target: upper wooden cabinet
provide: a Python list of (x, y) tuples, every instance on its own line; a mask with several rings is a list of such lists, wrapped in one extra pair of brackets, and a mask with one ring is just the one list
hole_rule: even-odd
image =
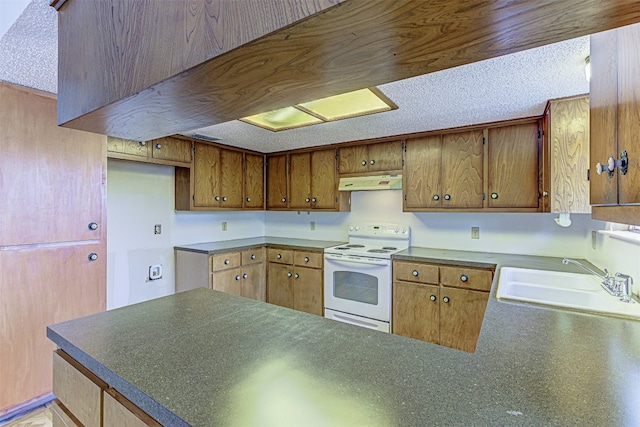
[(346, 174), (397, 172), (401, 171), (402, 167), (402, 141), (393, 141), (391, 142), (386, 142), (363, 145), (356, 145), (338, 148), (339, 156), (338, 170), (341, 175)]
[(284, 154), (279, 155), (267, 156), (267, 209), (287, 209), (288, 205), (288, 155)]
[[(594, 207), (592, 216), (596, 219), (640, 225), (640, 172), (640, 83), (637, 78), (640, 73), (640, 24), (591, 35), (591, 63), (592, 75), (590, 87), (590, 201)], [(610, 171), (609, 163), (614, 167)]]
[(255, 154), (245, 153), (245, 182), (243, 208), (248, 209), (264, 209), (265, 203), (265, 156), (260, 154)]
[(186, 167), (191, 167), (193, 149), (191, 140), (172, 137), (165, 137), (154, 140), (146, 141), (136, 141), (112, 137), (107, 137), (107, 157), (111, 158), (158, 164)]

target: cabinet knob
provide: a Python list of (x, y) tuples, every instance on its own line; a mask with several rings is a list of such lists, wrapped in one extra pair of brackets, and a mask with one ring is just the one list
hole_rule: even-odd
[(296, 279), (297, 279), (301, 276), (297, 273), (296, 272), (294, 276), (295, 278)]
[(367, 162), (368, 161), (364, 160), (361, 162), (362, 166), (366, 166), (367, 164)]
[(290, 272), (289, 272), (287, 273), (287, 277), (290, 277), (288, 278), (292, 277), (292, 273)]
[(146, 146), (146, 142), (144, 141), (139, 141), (139, 145), (142, 146)]
[(375, 160), (371, 160), (370, 163), (370, 165), (375, 165), (376, 161), (375, 163)]
[(248, 276), (247, 273), (243, 273), (242, 277), (243, 279), (247, 279)]
[(282, 255), (281, 254), (277, 254), (276, 257), (277, 259), (281, 259), (282, 257)]
[(449, 297), (448, 296), (444, 296), (446, 297), (443, 297), (443, 302), (445, 303), (449, 303), (450, 301)]
[(255, 260), (256, 258), (255, 254), (251, 254), (250, 258), (251, 260)]
[(608, 177), (612, 178), (614, 174), (615, 168), (618, 167), (622, 175), (626, 175), (628, 171), (628, 154), (626, 150), (623, 150), (620, 154), (620, 159), (616, 160), (612, 155), (607, 160), (606, 164), (596, 163), (596, 171), (599, 175), (606, 172)]
[(491, 193), (490, 197), (492, 198), (490, 199), (498, 199), (498, 193), (492, 192), (494, 193)]
[(223, 202), (226, 202), (227, 201), (227, 197), (225, 196), (223, 196), (222, 199)]
[(225, 265), (228, 265), (230, 261), (227, 259), (225, 259), (224, 262)]
[(235, 278), (236, 281), (239, 281), (240, 279), (240, 275), (236, 275)]
[(155, 144), (155, 148), (159, 150), (162, 147), (161, 144), (157, 143)]
[(447, 194), (445, 194), (444, 197), (445, 200), (449, 200), (451, 199), (451, 195)]
[(436, 195), (433, 196), (433, 200), (438, 201), (440, 198), (440, 196), (436, 194)]
[(98, 224), (94, 222), (90, 222), (88, 225), (88, 229), (94, 231), (98, 229), (99, 228)]
[(433, 295), (430, 296), (430, 300), (435, 302), (437, 299), (436, 295), (431, 294)]
[(310, 257), (305, 257), (304, 260), (305, 263), (308, 263), (310, 259), (308, 258)]
[(316, 203), (317, 201), (318, 200), (314, 197), (312, 200), (313, 203)]
[(251, 202), (251, 198), (249, 197), (247, 197), (246, 200), (247, 202)]
[(220, 199), (220, 197), (219, 196), (215, 196), (214, 199), (215, 201), (219, 201)]
[(544, 191), (543, 194), (544, 197), (548, 197), (549, 193), (548, 191)]
[(413, 270), (412, 273), (413, 276), (418, 277), (419, 275), (419, 274), (418, 270)]
[(463, 275), (460, 276), (460, 280), (463, 282), (467, 282), (468, 280), (468, 276), (467, 276), (463, 274)]
[(282, 203), (284, 203), (286, 202), (286, 198), (282, 198), (281, 202), (282, 200)]
[(91, 261), (96, 261), (98, 258), (98, 254), (94, 253), (90, 253), (88, 256), (88, 260)]
[(310, 198), (306, 198), (305, 201), (307, 203), (311, 202), (310, 201)]

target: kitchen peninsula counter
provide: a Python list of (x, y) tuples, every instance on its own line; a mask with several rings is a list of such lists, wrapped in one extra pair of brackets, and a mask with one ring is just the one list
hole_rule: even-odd
[[(472, 354), (432, 344), (352, 326), (316, 316), (206, 289), (196, 289), (48, 327), (47, 334), (59, 347), (155, 419), (169, 426), (268, 425), (368, 425), (372, 426), (481, 425), (638, 425), (640, 418), (637, 392), (640, 381), (640, 322), (524, 304), (499, 301), (490, 297), (476, 351)], [(488, 254), (479, 254), (477, 260), (468, 254), (466, 261), (531, 268), (571, 270), (556, 258)], [(423, 260), (433, 257), (439, 263), (456, 255), (411, 248), (398, 256)]]
[(262, 237), (239, 239), (183, 245), (174, 247), (175, 250), (187, 251), (211, 255), (224, 252), (231, 250), (241, 250), (253, 247), (262, 246), (270, 246), (302, 250), (315, 249), (322, 250), (329, 247), (345, 243), (340, 241), (332, 241), (275, 237), (268, 237)]

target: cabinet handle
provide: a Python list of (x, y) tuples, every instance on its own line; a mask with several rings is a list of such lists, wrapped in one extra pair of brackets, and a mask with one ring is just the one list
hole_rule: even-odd
[(243, 279), (247, 279), (248, 275), (245, 273), (243, 273), (242, 277)]
[(223, 202), (226, 202), (227, 201), (227, 197), (225, 196), (223, 196), (222, 199)]
[(88, 260), (91, 261), (96, 261), (98, 258), (98, 254), (94, 253), (90, 253), (88, 256)]
[(433, 196), (433, 200), (438, 201), (440, 198), (440, 196), (436, 194), (436, 195)]
[(419, 275), (419, 274), (418, 270), (414, 270), (413, 269), (412, 274), (414, 277), (418, 277)]
[(375, 160), (371, 160), (370, 163), (370, 165), (375, 165)]
[(139, 141), (139, 145), (142, 146), (146, 146), (146, 142), (144, 141)]
[(225, 259), (224, 262), (225, 265), (228, 265), (230, 261), (227, 259)]
[(314, 197), (312, 200), (313, 203), (316, 203), (317, 201), (318, 200)]
[(367, 161), (365, 160), (363, 160), (361, 164), (363, 165), (361, 166), (366, 166), (367, 165)]
[(98, 224), (94, 222), (90, 222), (88, 225), (88, 229), (94, 231), (98, 229)]
[(445, 200), (449, 200), (451, 199), (451, 195), (447, 194), (445, 194), (444, 197)]
[(298, 279), (300, 276), (297, 272), (294, 277), (296, 278), (294, 279)]
[(251, 198), (249, 197), (247, 197), (246, 200), (247, 202), (251, 202)]
[(437, 299), (436, 295), (431, 294), (433, 295), (430, 296), (430, 300), (435, 302)]
[(463, 282), (467, 282), (468, 280), (468, 276), (467, 276), (463, 274), (463, 275), (460, 276), (460, 280)]
[(236, 281), (239, 281), (240, 279), (240, 275), (236, 275), (235, 278)]
[(304, 260), (305, 263), (308, 263), (309, 261), (309, 257), (305, 257)]
[(490, 197), (492, 198), (490, 199), (498, 199), (498, 193), (492, 192)]
[(282, 203), (284, 203), (286, 202), (286, 198), (282, 198), (281, 202), (282, 200)]
[(215, 196), (214, 199), (215, 201), (219, 201), (220, 199), (220, 197), (219, 196)]
[(306, 198), (305, 201), (307, 203), (311, 202), (310, 201), (310, 198)]
[(155, 144), (155, 148), (159, 150), (162, 147), (161, 144), (157, 143)]
[(292, 273), (290, 272), (288, 272), (287, 275), (289, 278), (292, 277)]
[(250, 258), (251, 260), (255, 260), (256, 258), (255, 254), (251, 254)]
[(444, 296), (446, 297), (443, 297), (443, 302), (445, 303), (449, 303), (450, 301), (449, 297), (448, 296)]
[(281, 259), (282, 257), (282, 255), (281, 254), (277, 254), (276, 257), (277, 259)]

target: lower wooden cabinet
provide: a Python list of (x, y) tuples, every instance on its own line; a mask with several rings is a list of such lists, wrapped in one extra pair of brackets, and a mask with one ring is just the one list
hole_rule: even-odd
[(268, 248), (267, 302), (317, 315), (323, 316), (323, 253), (319, 252), (273, 248)]
[(392, 333), (474, 353), (482, 324), (493, 276), (493, 270), (458, 266), (447, 266), (424, 263), (393, 261), (393, 292)]
[(217, 254), (210, 257), (211, 269), (210, 288), (235, 295), (242, 296), (262, 301), (266, 301), (266, 282), (264, 273), (265, 265), (264, 266), (265, 250), (262, 246), (241, 251), (236, 251), (227, 253)]

